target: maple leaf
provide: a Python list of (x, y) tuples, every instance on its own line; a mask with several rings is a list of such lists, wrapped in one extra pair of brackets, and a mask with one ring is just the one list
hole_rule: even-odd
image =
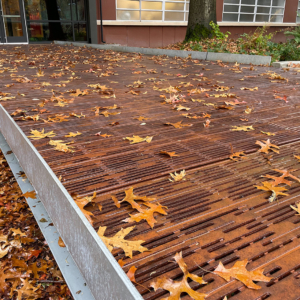
[(135, 275), (135, 273), (137, 269), (135, 266), (132, 266), (129, 270), (126, 275), (127, 275), (131, 282), (136, 282)]
[(148, 136), (145, 138), (144, 138), (137, 136), (133, 135), (132, 139), (131, 137), (122, 138), (125, 140), (129, 140), (130, 142), (130, 144), (134, 144), (146, 141), (148, 143), (150, 143), (152, 141), (153, 137), (152, 135), (152, 137)]
[(75, 137), (82, 134), (83, 133), (81, 133), (77, 131), (77, 133), (69, 132), (69, 134), (67, 135), (64, 136), (66, 137)]
[(275, 136), (275, 133), (267, 132), (262, 131), (260, 132), (269, 136)]
[(186, 110), (186, 111), (190, 110), (190, 108), (182, 106), (183, 105), (177, 105), (172, 109), (178, 110), (176, 111)]
[(31, 130), (31, 134), (33, 135), (27, 137), (34, 139), (35, 140), (36, 140), (48, 137), (50, 137), (48, 138), (53, 137), (57, 135), (52, 131), (51, 131), (47, 133), (44, 132), (44, 130), (43, 128), (41, 132), (40, 132), (37, 130)]
[(272, 151), (276, 153), (279, 153), (279, 151), (275, 149), (279, 149), (279, 147), (273, 144), (272, 145), (269, 138), (267, 141), (256, 141), (255, 145), (256, 144), (261, 146), (261, 149), (258, 150), (258, 152), (262, 152), (268, 154), (270, 150), (271, 151)]
[(242, 152), (238, 152), (234, 153), (229, 157), (231, 160), (238, 161), (239, 158), (244, 159), (246, 159), (246, 157), (243, 157), (247, 155), (243, 152), (245, 151), (240, 151)]
[(138, 251), (142, 253), (143, 252), (149, 250), (145, 247), (141, 246), (141, 244), (145, 242), (143, 240), (131, 241), (123, 239), (135, 228), (135, 226), (124, 229), (123, 228), (112, 237), (105, 237), (104, 234), (107, 227), (105, 226), (103, 227), (99, 227), (99, 229), (97, 233), (111, 253), (114, 247), (118, 248), (122, 248), (124, 251), (126, 256), (129, 256), (131, 259), (133, 255), (133, 251)]
[(65, 122), (69, 121), (69, 116), (68, 116), (61, 114), (57, 114), (53, 117), (48, 117), (48, 122), (54, 122), (52, 123), (59, 122)]
[(261, 269), (253, 271), (247, 271), (246, 266), (248, 264), (248, 260), (246, 259), (242, 261), (237, 261), (232, 268), (228, 269), (226, 269), (220, 261), (218, 266), (213, 273), (214, 273), (225, 279), (228, 283), (229, 282), (231, 277), (236, 279), (240, 281), (245, 284), (248, 288), (257, 289), (261, 289), (261, 287), (253, 282), (254, 281), (259, 281), (268, 282), (272, 279), (271, 277), (267, 277), (263, 275), (263, 270)]
[(252, 125), (250, 126), (232, 126), (233, 128), (229, 130), (234, 131), (246, 131), (246, 132), (248, 131), (255, 130)]
[(175, 128), (180, 128), (192, 126), (192, 124), (182, 124), (182, 121), (180, 121), (176, 123), (165, 123), (165, 125), (169, 125), (174, 127)]
[(167, 215), (167, 212), (163, 209), (167, 209), (167, 207), (163, 206), (162, 205), (158, 203), (158, 205), (151, 203), (142, 203), (145, 205), (149, 207), (149, 209), (142, 209), (141, 207), (137, 208), (139, 212), (139, 213), (134, 215), (130, 215), (130, 218), (127, 218), (123, 221), (126, 222), (139, 222), (142, 220), (146, 220), (152, 229), (153, 228), (155, 223), (157, 222), (154, 217), (154, 213), (158, 213), (160, 214)]
[(39, 119), (39, 115), (37, 114), (35, 115), (22, 117), (21, 120), (27, 121), (25, 120), (31, 120), (38, 121)]
[(25, 192), (27, 193), (20, 195), (26, 198), (36, 199), (36, 193), (34, 190), (30, 192)]
[(159, 289), (163, 289), (169, 291), (170, 295), (169, 297), (160, 300), (180, 300), (181, 293), (187, 293), (192, 299), (197, 300), (205, 300), (206, 294), (196, 292), (189, 286), (188, 282), (188, 278), (200, 284), (207, 284), (202, 278), (188, 272), (187, 266), (184, 261), (182, 257), (182, 252), (175, 254), (174, 259), (178, 264), (184, 275), (181, 281), (174, 281), (169, 278), (159, 278), (154, 282), (149, 285), (154, 288), (155, 291)]
[(49, 145), (55, 146), (54, 150), (60, 151), (66, 153), (71, 152), (71, 153), (75, 151), (70, 148), (74, 148), (75, 147), (69, 146), (68, 145), (74, 142), (64, 143), (64, 141), (62, 140), (50, 140)]
[(168, 179), (172, 182), (181, 181), (181, 180), (185, 180), (186, 173), (185, 170), (182, 170), (181, 172), (177, 174), (175, 171), (174, 174), (170, 173), (170, 174), (172, 178), (173, 179)]
[(255, 186), (256, 188), (261, 190), (268, 191), (272, 192), (272, 194), (269, 198), (269, 202), (273, 202), (277, 197), (279, 195), (287, 196), (289, 195), (282, 192), (287, 190), (287, 189), (283, 187), (277, 187), (272, 184), (272, 182), (270, 182), (264, 181), (266, 182), (262, 182), (263, 186)]
[(176, 156), (180, 156), (174, 153), (176, 152), (174, 152), (160, 151), (159, 153), (163, 155), (166, 155), (172, 158), (172, 157)]

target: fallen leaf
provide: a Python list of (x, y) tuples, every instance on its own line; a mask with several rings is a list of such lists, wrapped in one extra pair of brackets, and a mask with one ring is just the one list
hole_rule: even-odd
[(151, 282), (150, 286), (154, 288), (155, 291), (159, 289), (163, 289), (169, 291), (170, 295), (169, 297), (160, 300), (180, 300), (182, 293), (187, 293), (192, 299), (197, 300), (205, 300), (206, 294), (196, 292), (190, 287), (188, 283), (188, 278), (200, 284), (207, 284), (202, 278), (188, 272), (188, 269), (182, 257), (182, 252), (175, 254), (174, 260), (175, 259), (183, 273), (183, 277), (181, 281), (174, 281), (170, 278), (158, 278), (155, 282)]
[(266, 176), (262, 176), (264, 177), (275, 180), (272, 183), (273, 186), (276, 186), (280, 184), (286, 184), (290, 186), (291, 186), (292, 182), (285, 179), (287, 177), (289, 177), (295, 180), (300, 183), (300, 179), (290, 173), (291, 172), (296, 170), (287, 171), (289, 170), (284, 170), (274, 169), (274, 171), (281, 173), (282, 173), (282, 176), (278, 177), (267, 174)]
[(127, 275), (131, 282), (136, 282), (135, 275), (135, 273), (137, 269), (135, 266), (132, 266), (129, 270), (126, 275)]
[(174, 127), (175, 128), (181, 129), (180, 128), (192, 126), (192, 124), (182, 124), (182, 121), (180, 121), (176, 123), (165, 123), (165, 125), (169, 125)]
[(131, 241), (123, 239), (135, 228), (135, 226), (124, 229), (123, 228), (112, 237), (105, 237), (104, 234), (107, 227), (105, 226), (103, 227), (99, 227), (99, 229), (97, 233), (104, 243), (109, 250), (110, 252), (115, 248), (122, 248), (124, 251), (126, 256), (129, 256), (131, 259), (133, 255), (133, 251), (138, 251), (142, 253), (143, 252), (148, 250), (148, 249), (140, 245), (145, 242), (142, 240)]
[(248, 131), (255, 130), (252, 125), (250, 126), (232, 126), (233, 128), (229, 130), (234, 131), (246, 131), (246, 132)]
[(122, 268), (125, 264), (126, 263), (122, 260), (124, 259), (119, 259), (118, 262), (118, 263)]
[(152, 141), (153, 135), (152, 137), (148, 136), (145, 138), (144, 138), (137, 136), (133, 135), (132, 139), (131, 137), (122, 138), (125, 140), (129, 140), (130, 142), (130, 144), (134, 144), (142, 142), (146, 141), (144, 142), (150, 143)]
[(250, 88), (246, 87), (242, 87), (241, 90), (246, 90), (253, 91), (258, 90), (258, 87)]
[(271, 277), (267, 277), (263, 275), (263, 270), (261, 269), (253, 271), (247, 271), (246, 266), (248, 264), (248, 260), (246, 259), (242, 261), (237, 261), (232, 268), (228, 269), (226, 269), (220, 261), (218, 266), (213, 273), (214, 273), (225, 279), (228, 283), (230, 280), (230, 278), (234, 278), (240, 281), (245, 284), (248, 288), (257, 289), (261, 289), (261, 287), (253, 282), (254, 281), (259, 281), (268, 282), (272, 279)]
[(242, 151), (240, 152), (233, 153), (232, 156), (231, 154), (229, 158), (232, 160), (237, 161), (240, 159), (238, 158), (245, 159), (247, 158), (243, 156), (245, 156), (247, 155), (243, 152), (245, 151)]
[(130, 218), (127, 218), (123, 221), (126, 222), (139, 222), (145, 219), (152, 229), (153, 228), (155, 223), (157, 222), (154, 217), (154, 213), (158, 213), (163, 215), (167, 215), (167, 212), (163, 209), (167, 209), (167, 207), (163, 206), (160, 204), (147, 203), (143, 203), (143, 205), (145, 205), (149, 207), (149, 209), (142, 209), (141, 207), (137, 208), (139, 212), (139, 213), (134, 215), (130, 215)]
[(58, 241), (58, 245), (61, 247), (66, 247), (66, 246), (61, 237), (59, 237)]
[(68, 145), (74, 142), (64, 143), (64, 141), (62, 140), (50, 140), (49, 145), (55, 146), (54, 150), (60, 151), (66, 153), (71, 153), (75, 151), (70, 148), (74, 148), (75, 147), (69, 146)]
[(172, 158), (172, 157), (176, 156), (180, 156), (178, 155), (176, 155), (175, 152), (160, 151), (160, 154), (165, 155), (167, 155)]
[(210, 124), (211, 122), (208, 118), (205, 122), (204, 124), (203, 122), (204, 127), (206, 128), (210, 127)]
[(99, 135), (105, 138), (112, 136), (113, 135), (103, 134), (101, 135)]
[(187, 111), (191, 109), (190, 108), (182, 106), (183, 105), (178, 105), (173, 108), (174, 109), (178, 111), (185, 110)]
[(275, 136), (275, 133), (267, 132), (262, 131), (260, 132), (269, 136)]
[(287, 189), (283, 187), (279, 187), (273, 186), (272, 182), (270, 182), (264, 181), (266, 182), (262, 182), (263, 186), (255, 186), (256, 188), (261, 190), (273, 192), (271, 193), (273, 194), (269, 197), (269, 201), (272, 202), (276, 199), (278, 195), (288, 196), (288, 194), (282, 192), (284, 191), (288, 190)]
[(27, 193), (21, 195), (26, 198), (36, 199), (36, 193), (34, 190), (30, 192), (25, 192)]
[(279, 150), (275, 150), (280, 148), (279, 147), (273, 144), (272, 145), (269, 139), (266, 141), (256, 141), (255, 145), (256, 144), (260, 146), (262, 146), (260, 147), (262, 148), (257, 151), (260, 152), (268, 154), (270, 150), (271, 151), (272, 151), (276, 153), (279, 153)]
[(82, 134), (83, 133), (81, 133), (77, 131), (77, 133), (69, 132), (69, 134), (67, 135), (64, 136), (66, 137), (75, 137)]
[(170, 174), (172, 178), (173, 179), (168, 179), (172, 182), (175, 182), (183, 180), (185, 180), (186, 173), (185, 170), (182, 170), (181, 172), (177, 174), (175, 171), (174, 174), (170, 173)]
[(250, 114), (252, 111), (252, 109), (248, 107), (247, 107), (245, 111), (243, 111), (247, 114)]

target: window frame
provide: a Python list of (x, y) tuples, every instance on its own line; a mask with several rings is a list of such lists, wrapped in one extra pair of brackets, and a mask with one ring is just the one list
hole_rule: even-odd
[[(227, 3), (223, 2), (222, 21), (222, 22), (239, 23), (262, 23), (265, 21), (260, 21), (256, 21), (256, 16), (269, 16), (268, 21), (264, 22), (273, 24), (279, 23), (283, 23), (283, 20), (285, 12), (286, 4), (287, 0), (283, 0), (284, 2), (283, 6), (273, 6), (273, 1), (275, 0), (270, 0), (272, 4), (268, 5), (258, 5), (258, 0), (255, 0), (255, 4), (241, 4), (242, 0), (239, 0), (239, 4), (231, 3)], [(273, 13), (272, 15), (272, 10), (275, 8), (281, 9), (283, 10), (282, 14), (278, 14), (278, 16), (282, 16), (282, 21), (272, 21), (272, 16), (276, 15)], [(234, 14), (238, 16), (238, 20), (236, 21), (224, 21), (224, 14)], [(238, 12), (225, 12), (225, 6), (237, 6), (239, 7)], [(253, 20), (251, 21), (240, 21), (241, 14), (242, 15), (252, 15), (253, 13)], [(254, 12), (252, 13), (241, 12), (241, 8), (244, 6), (245, 7), (254, 7)], [(261, 8), (259, 7), (264, 7), (269, 8), (269, 13), (257, 13), (257, 8)], [(299, 8), (300, 6), (300, 0), (299, 2)]]
[[(187, 5), (191, 4), (190, 3), (190, 0), (176, 0), (178, 1), (170, 0), (137, 0), (139, 3), (139, 8), (137, 9), (123, 8), (118, 8), (118, 0), (115, 0), (116, 10), (116, 21), (129, 22), (181, 22), (187, 22), (188, 20), (188, 16)], [(118, 18), (117, 14), (118, 10), (123, 11), (138, 11), (139, 13), (139, 19), (137, 20), (124, 20), (118, 19)], [(161, 12), (162, 14), (162, 19), (160, 20), (143, 20), (142, 17), (142, 11), (157, 12)], [(176, 20), (165, 20), (165, 12), (178, 12), (183, 13), (184, 18), (180, 21)], [(161, 10), (153, 9), (142, 9), (142, 2), (155, 2), (162, 3), (162, 8)], [(165, 8), (165, 4), (168, 3), (184, 4), (184, 9), (182, 10), (166, 10)]]

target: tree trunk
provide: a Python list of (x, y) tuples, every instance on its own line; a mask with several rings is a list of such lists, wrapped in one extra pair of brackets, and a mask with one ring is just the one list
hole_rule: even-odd
[(192, 40), (200, 40), (209, 37), (211, 34), (211, 28), (209, 24), (212, 20), (216, 24), (216, 0), (190, 0), (189, 14), (188, 21), (188, 25), (186, 34), (185, 41)]
[[(65, 40), (65, 36), (63, 31), (62, 26), (60, 22), (49, 22), (49, 32), (50, 30), (49, 36), (49, 40)], [(46, 0), (45, 3), (48, 16), (48, 20), (60, 20), (58, 9), (57, 0)]]

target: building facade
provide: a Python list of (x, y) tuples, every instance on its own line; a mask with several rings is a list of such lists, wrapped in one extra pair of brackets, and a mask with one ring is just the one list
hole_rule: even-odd
[[(49, 42), (57, 40), (97, 43), (105, 42), (131, 46), (152, 47), (162, 47), (183, 40), (185, 35), (189, 9), (189, 0), (0, 0), (0, 43), (34, 43)], [(263, 26), (267, 23), (270, 31), (277, 32), (275, 39), (280, 42), (285, 40), (283, 30), (289, 27), (296, 26), (300, 19), (297, 15), (300, 11), (300, 0), (217, 0), (217, 20), (222, 31), (231, 31), (233, 39), (241, 34), (253, 31), (259, 26)]]

